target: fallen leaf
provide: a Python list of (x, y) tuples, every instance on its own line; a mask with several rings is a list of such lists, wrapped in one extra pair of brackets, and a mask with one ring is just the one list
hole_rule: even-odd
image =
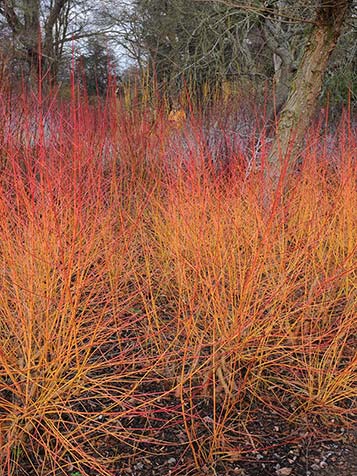
[(277, 476), (287, 476), (291, 475), (292, 471), (292, 468), (284, 467), (277, 470), (276, 471)]

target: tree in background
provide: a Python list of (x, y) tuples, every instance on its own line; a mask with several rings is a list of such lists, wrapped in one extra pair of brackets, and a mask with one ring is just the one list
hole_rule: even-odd
[[(267, 83), (274, 87), (274, 100), (269, 105), (267, 116), (270, 121), (275, 121), (287, 99), (291, 84), (301, 60), (304, 48), (314, 23), (319, 2), (302, 0), (271, 0), (266, 2), (250, 0), (166, 0), (104, 0), (97, 10), (97, 15), (112, 33), (111, 39), (124, 50), (143, 72), (148, 67), (153, 78), (173, 96), (185, 84), (194, 84), (199, 96), (205, 86), (228, 82), (238, 82), (245, 87), (258, 89), (261, 93)], [(350, 15), (350, 21), (340, 35), (345, 39), (337, 48), (337, 58), (343, 58), (342, 64), (346, 65), (346, 57), (352, 57), (356, 42), (353, 20), (356, 16)], [(352, 60), (348, 67), (338, 69), (348, 81), (352, 74)], [(331, 69), (329, 78), (334, 77), (336, 70)]]
[[(258, 64), (253, 59), (251, 46), (260, 44), (262, 51), (267, 49), (271, 51), (272, 79), (275, 91), (275, 100), (270, 107), (269, 118), (277, 121), (277, 132), (269, 157), (273, 170), (274, 187), (281, 172), (281, 167), (288, 155), (295, 160), (296, 152), (315, 112), (318, 99), (322, 91), (324, 78), (327, 71), (330, 57), (337, 45), (347, 19), (353, 19), (355, 10), (352, 0), (317, 0), (313, 1), (271, 0), (263, 3), (252, 0), (233, 1), (225, 0), (197, 0), (190, 2), (183, 0), (164, 1), (158, 0), (135, 0), (132, 11), (140, 26), (142, 48), (147, 51), (148, 62), (160, 83), (166, 82), (171, 95), (181, 87), (180, 81), (188, 77), (196, 79), (200, 88), (206, 79), (222, 77), (226, 79), (231, 74), (240, 74), (248, 65), (256, 73)], [(294, 165), (290, 159), (289, 168)]]
[(322, 90), (323, 80), (328, 67), (328, 61), (335, 48), (343, 29), (344, 23), (351, 13), (352, 0), (320, 0), (316, 6), (316, 11), (300, 62), (297, 67), (295, 76), (290, 86), (288, 97), (282, 108), (277, 127), (277, 134), (268, 158), (273, 167), (272, 179), (275, 186), (281, 172), (282, 164), (288, 165), (288, 170), (292, 168), (296, 159), (296, 154), (315, 111), (319, 96)]
[(323, 98), (325, 103), (328, 103), (333, 115), (338, 116), (341, 112), (341, 108), (349, 102), (349, 106), (352, 111), (357, 111), (357, 19), (357, 4), (351, 7), (351, 13), (346, 20), (336, 47), (331, 55), (323, 85)]
[(98, 36), (94, 36), (88, 38), (85, 42), (85, 46), (82, 51), (81, 55), (77, 59), (78, 71), (77, 71), (79, 78), (83, 79), (87, 93), (91, 96), (97, 95), (104, 96), (110, 84), (110, 76), (115, 77), (117, 74), (117, 64), (115, 55), (113, 51), (106, 43), (105, 38)]
[[(169, 91), (170, 96), (176, 96), (179, 90), (186, 84), (192, 85), (199, 96), (205, 86), (214, 85), (220, 82), (236, 80), (245, 76), (254, 79), (265, 67), (261, 60), (255, 62), (256, 68), (252, 68), (252, 57), (259, 53), (261, 40), (255, 41), (255, 50), (247, 49), (247, 35), (255, 28), (254, 19), (248, 18), (245, 12), (235, 8), (230, 8), (218, 3), (196, 2), (189, 0), (174, 0), (170, 1), (154, 0), (135, 0), (129, 4), (120, 1), (114, 2), (115, 8), (102, 10), (101, 17), (112, 28), (126, 33), (121, 36), (122, 45), (143, 70), (148, 67), (151, 75), (160, 87)], [(112, 38), (117, 42), (118, 35)]]
[(72, 42), (79, 41), (90, 37), (101, 36), (104, 32), (94, 21), (93, 15), (95, 11), (96, 2), (92, 0), (79, 0), (75, 2), (71, 0), (0, 0), (0, 26), (2, 35), (11, 46), (11, 61), (19, 67), (21, 63), (35, 84), (39, 75), (44, 79), (49, 79), (55, 82), (64, 64), (68, 70), (71, 64), (72, 56)]
[(56, 76), (60, 59), (63, 52), (63, 48), (67, 33), (72, 3), (70, 0), (53, 0), (42, 2), (39, 0), (24, 0), (20, 1), (6, 0), (0, 0), (0, 13), (6, 22), (7, 29), (11, 34), (14, 51), (18, 60), (23, 60), (26, 64), (31, 75), (38, 76), (40, 66), (42, 70), (41, 73), (50, 70), (52, 76)]
[[(187, 84), (194, 97), (207, 97), (207, 91), (213, 91), (216, 85), (237, 84), (246, 90), (254, 89), (261, 93), (267, 84), (274, 89), (266, 117), (274, 124), (284, 109), (292, 84), (303, 84), (298, 78), (310, 37), (320, 23), (318, 11), (326, 10), (332, 18), (348, 4), (344, 18), (338, 30), (339, 43), (330, 48), (331, 62), (325, 61), (326, 79), (319, 88), (327, 98), (330, 89), (336, 98), (346, 97), (348, 90), (356, 79), (356, 37), (355, 33), (356, 1), (304, 0), (164, 0), (80, 0), (76, 2), (69, 0), (0, 0), (0, 33), (3, 45), (0, 57), (5, 58), (9, 70), (17, 71), (23, 63), (34, 78), (40, 71), (42, 76), (67, 80), (73, 52), (86, 56), (87, 74), (94, 64), (105, 64), (105, 50), (112, 46), (112, 54), (118, 57), (124, 54), (128, 60), (121, 62), (123, 70), (137, 66), (141, 74), (149, 72), (151, 78), (174, 99)], [(98, 83), (100, 74), (104, 78), (106, 74), (101, 67), (95, 74)], [(88, 42), (98, 37), (98, 42)], [(76, 45), (72, 51), (72, 40)]]

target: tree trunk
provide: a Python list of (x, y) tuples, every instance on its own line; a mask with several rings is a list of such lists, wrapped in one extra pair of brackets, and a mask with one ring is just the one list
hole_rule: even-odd
[[(23, 0), (17, 4), (11, 0), (0, 0), (0, 13), (6, 20), (9, 27), (12, 31), (14, 37), (21, 46), (19, 54), (24, 59), (28, 66), (29, 77), (36, 85), (39, 77), (45, 76), (47, 81), (49, 79), (55, 80), (57, 68), (62, 52), (65, 33), (66, 35), (69, 19), (69, 13), (72, 3), (70, 0), (52, 0), (50, 10), (41, 27), (41, 0)], [(63, 36), (58, 35), (54, 39), (54, 32), (56, 25), (60, 20)]]
[(46, 20), (44, 26), (44, 34), (42, 51), (43, 57), (43, 72), (49, 77), (49, 81), (55, 83), (57, 79), (58, 70), (60, 58), (62, 54), (63, 42), (62, 44), (63, 39), (55, 31), (56, 22), (61, 21), (62, 27), (66, 31), (68, 24), (68, 16), (71, 3), (67, 0), (55, 0), (52, 5), (52, 7)]
[(287, 6), (287, 1), (279, 0), (276, 4), (276, 14), (272, 15), (271, 12), (265, 19), (263, 30), (263, 34), (267, 45), (273, 54), (274, 74), (273, 82), (274, 92), (274, 100), (268, 106), (266, 118), (267, 122), (267, 134), (273, 131), (276, 121), (279, 116), (280, 112), (288, 97), (294, 73), (296, 69), (295, 62), (295, 51), (293, 51), (290, 39), (291, 37), (291, 32), (282, 26), (282, 8)]
[(321, 0), (319, 5), (315, 22), (308, 42), (290, 89), (289, 95), (279, 117), (276, 137), (267, 160), (270, 168), (269, 177), (275, 189), (281, 174), (286, 167), (288, 173), (294, 167), (298, 151), (315, 110), (318, 98), (321, 91), (324, 74), (326, 70), (329, 58), (338, 40), (348, 10), (351, 4), (351, 0)]
[(39, 40), (40, 38), (40, 0), (24, 0), (23, 5), (24, 13), (23, 24), (23, 28), (20, 35), (20, 39), (25, 48), (26, 52), (29, 74), (35, 83), (40, 72)]

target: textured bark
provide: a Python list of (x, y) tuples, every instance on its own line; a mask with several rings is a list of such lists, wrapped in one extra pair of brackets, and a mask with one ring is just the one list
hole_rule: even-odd
[(274, 74), (273, 84), (274, 86), (274, 99), (268, 107), (267, 112), (268, 133), (271, 132), (276, 121), (279, 116), (280, 112), (288, 97), (291, 83), (296, 69), (294, 60), (295, 56), (291, 48), (290, 40), (291, 34), (282, 28), (280, 13), (284, 3), (280, 0), (278, 0), (278, 7), (277, 16), (273, 18), (266, 18), (264, 23), (263, 32), (267, 45), (273, 54)]
[(321, 91), (324, 74), (326, 70), (329, 58), (335, 47), (352, 0), (321, 0), (311, 34), (296, 74), (291, 86), (289, 95), (279, 117), (277, 132), (268, 160), (271, 167), (270, 176), (274, 186), (276, 186), (283, 166), (287, 166), (288, 171), (293, 168), (297, 153), (314, 113), (319, 95)]
[[(44, 70), (50, 70), (50, 79), (56, 80), (58, 69), (58, 64), (62, 53), (61, 48), (61, 43), (60, 39), (54, 37), (54, 28), (56, 23), (59, 19), (63, 11), (70, 7), (70, 2), (67, 0), (55, 0), (45, 23), (44, 28), (43, 50), (44, 60), (43, 58)], [(66, 20), (68, 23), (68, 16)]]
[[(0, 13), (6, 19), (7, 23), (19, 45), (18, 55), (27, 62), (30, 76), (37, 84), (38, 76), (46, 73), (47, 77), (54, 79), (56, 69), (61, 51), (61, 39), (55, 38), (54, 33), (55, 26), (63, 12), (71, 6), (70, 0), (53, 0), (48, 14), (43, 26), (43, 31), (41, 35), (41, 4), (40, 0), (23, 0), (15, 9), (15, 3), (11, 0), (0, 0)], [(66, 19), (68, 22), (68, 13)], [(53, 74), (47, 74), (49, 71)]]
[(40, 21), (40, 0), (24, 0), (23, 5), (24, 12), (23, 23), (23, 28), (19, 36), (21, 42), (25, 49), (29, 66), (29, 70), (34, 76), (35, 79), (39, 73), (39, 69), (40, 65), (39, 58)]

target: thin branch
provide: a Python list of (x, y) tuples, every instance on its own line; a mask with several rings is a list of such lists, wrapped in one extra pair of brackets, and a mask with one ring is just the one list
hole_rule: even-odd
[(0, 6), (2, 6), (3, 15), (6, 19), (8, 23), (8, 24), (13, 32), (15, 34), (19, 33), (23, 28), (23, 26), (18, 17), (16, 14), (14, 7), (8, 0), (0, 0)]
[[(227, 6), (227, 7), (240, 9), (249, 13), (252, 13), (264, 18), (271, 18), (272, 15), (276, 15), (277, 11), (273, 8), (264, 6), (260, 7), (255, 6), (251, 4), (233, 2), (226, 0), (194, 0), (195, 2), (200, 3), (218, 3)], [(280, 21), (284, 23), (290, 23), (300, 24), (302, 23), (315, 25), (317, 23), (313, 20), (304, 18), (292, 15), (287, 10), (283, 10), (279, 12), (279, 16), (281, 17)]]

